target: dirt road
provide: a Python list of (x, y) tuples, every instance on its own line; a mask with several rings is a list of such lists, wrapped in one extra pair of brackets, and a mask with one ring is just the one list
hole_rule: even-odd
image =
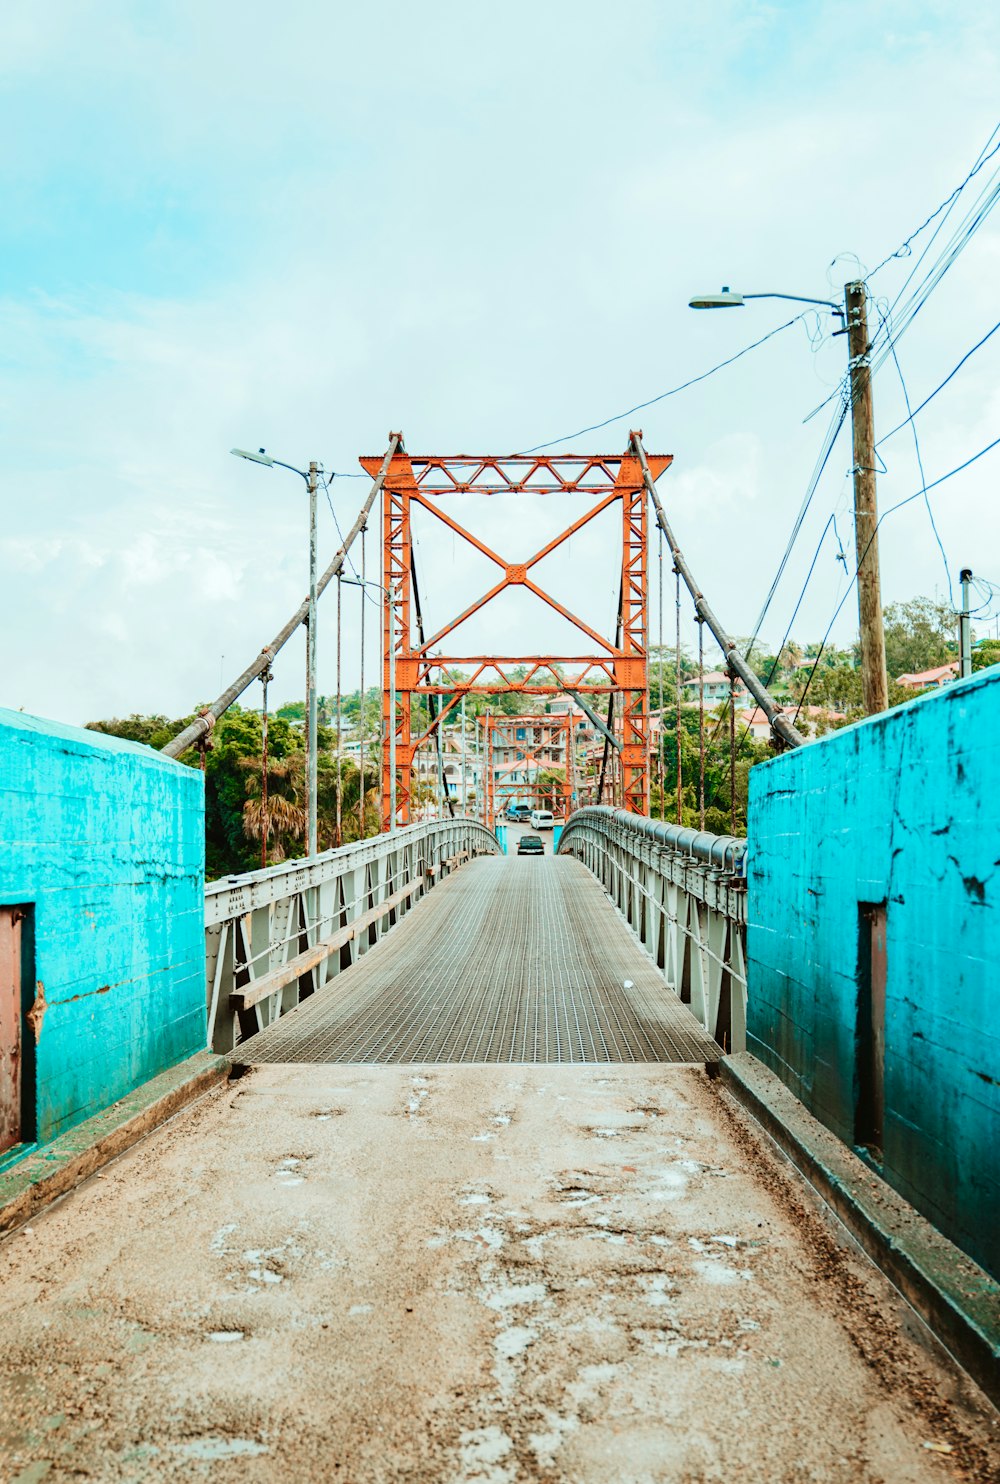
[(1000, 1459), (986, 1423), (950, 1394), (951, 1380), (905, 1333), (891, 1293), (862, 1259), (842, 1249), (742, 1114), (699, 1069), (661, 1066), (327, 1066), (264, 1067), (201, 1101), (0, 1248), (0, 1477), (19, 1480), (389, 1481), (506, 1484), (537, 1480), (611, 1484), (683, 1481), (891, 1484), (1000, 1477)]

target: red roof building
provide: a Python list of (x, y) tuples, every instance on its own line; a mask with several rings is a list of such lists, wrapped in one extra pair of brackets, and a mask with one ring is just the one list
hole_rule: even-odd
[(946, 665), (938, 667), (922, 672), (908, 673), (898, 676), (896, 683), (908, 689), (921, 690), (939, 688), (956, 679), (959, 673), (959, 661), (955, 660)]

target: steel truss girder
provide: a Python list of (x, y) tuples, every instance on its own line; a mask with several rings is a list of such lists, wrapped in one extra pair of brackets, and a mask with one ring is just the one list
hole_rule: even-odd
[[(537, 784), (517, 784), (495, 778), (494, 753), (521, 753), (511, 761), (524, 764), (526, 772), (532, 765), (538, 770), (551, 765), (551, 759), (543, 759), (539, 754), (545, 749), (552, 751), (557, 742), (563, 752), (565, 773), (561, 790), (563, 819), (569, 815), (572, 797), (571, 752), (573, 741), (571, 712), (556, 716), (528, 713), (514, 716), (488, 713), (477, 721), (484, 734), (485, 747), (481, 752), (485, 757), (483, 797), (484, 823), (491, 829), (497, 804), (497, 795), (507, 800), (511, 794), (529, 792), (541, 797), (542, 791)], [(544, 733), (536, 743), (517, 739), (516, 731), (530, 727)]]
[[(630, 812), (649, 813), (649, 767), (647, 495), (642, 467), (631, 439), (623, 455), (415, 456), (397, 444), (382, 485), (383, 599), (382, 800), (390, 798), (390, 736), (395, 733), (398, 820), (409, 822), (414, 753), (466, 694), (522, 693), (539, 696), (576, 692), (621, 695), (623, 802)], [(621, 504), (622, 526), (620, 639), (608, 640), (532, 578), (532, 569), (585, 524), (617, 501)], [(411, 508), (416, 503), (499, 568), (499, 578), (481, 597), (426, 639), (415, 643), (411, 625)], [(571, 656), (445, 656), (431, 652), (451, 633), (509, 587), (522, 586), (572, 624), (600, 652)], [(542, 548), (523, 560), (507, 561), (440, 507), (441, 497), (462, 493), (543, 495), (557, 492), (579, 494), (595, 503)], [(412, 737), (413, 696), (448, 695), (451, 699), (422, 737)], [(672, 463), (672, 455), (646, 455), (651, 478), (656, 480)], [(390, 653), (395, 657), (396, 705), (391, 706)], [(451, 678), (449, 669), (472, 664), (472, 674)], [(382, 460), (364, 457), (359, 462), (372, 473)], [(389, 591), (394, 595), (395, 624), (390, 634)], [(528, 673), (516, 677), (512, 671), (523, 666)]]

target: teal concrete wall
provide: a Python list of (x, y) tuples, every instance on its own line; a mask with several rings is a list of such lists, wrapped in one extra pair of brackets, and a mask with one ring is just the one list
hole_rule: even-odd
[(776, 1072), (819, 1119), (850, 1144), (854, 1136), (859, 965), (859, 903), (886, 903), (886, 984), (884, 1174), (888, 1181), (969, 1254), (1000, 1278), (1000, 1027), (996, 990), (1000, 892), (1000, 666), (755, 768), (750, 773), (748, 884), (748, 1048)]
[(204, 866), (203, 781), (200, 774), (138, 744), (0, 709), (0, 903), (33, 903), (35, 972), (45, 1003), (34, 1056), (37, 1103), (36, 1139), (43, 1143), (206, 1044), (203, 914)]

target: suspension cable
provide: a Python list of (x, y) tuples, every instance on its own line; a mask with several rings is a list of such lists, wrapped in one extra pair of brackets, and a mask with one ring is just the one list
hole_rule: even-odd
[(639, 460), (645, 486), (653, 502), (658, 523), (670, 547), (675, 562), (693, 599), (699, 620), (707, 624), (723, 651), (727, 671), (737, 675), (768, 717), (773, 731), (787, 747), (803, 746), (805, 740), (750, 667), (731, 636), (725, 630), (700, 590), (682, 553), (667, 519), (649, 468), (640, 433), (634, 431), (630, 437), (630, 444)]
[[(604, 804), (604, 789), (613, 733), (615, 713), (614, 704), (615, 691), (608, 692), (608, 706), (606, 722), (605, 739), (600, 773), (598, 783), (596, 803)], [(620, 647), (624, 585), (620, 585), (616, 630), (615, 647)], [(611, 785), (611, 802), (615, 803), (615, 776), (613, 770)]]
[(683, 823), (682, 786), (682, 748), (681, 687), (681, 614), (680, 571), (675, 565), (676, 591), (675, 605), (676, 611), (675, 686), (676, 781), (676, 822), (679, 826)]
[(342, 700), (342, 588), (341, 574), (337, 573), (336, 623), (336, 687), (337, 691), (336, 714), (337, 787), (336, 792), (336, 846), (342, 845)]
[(273, 677), (269, 667), (262, 670), (261, 677), (263, 697), (262, 706), (262, 757), (261, 780), (261, 861), (262, 870), (267, 868), (267, 845), (269, 826), (268, 805), (269, 759), (268, 755), (269, 733), (268, 684)]
[(704, 626), (703, 621), (699, 615), (698, 622), (698, 656), (699, 678), (699, 784), (698, 793), (699, 815), (699, 827), (703, 832), (705, 828), (705, 725), (704, 702), (704, 647), (703, 640)]
[(664, 556), (662, 531), (659, 531), (658, 556), (658, 639), (659, 663), (658, 746), (660, 802), (659, 809), (660, 818), (664, 817), (664, 771), (665, 763), (663, 721), (664, 701), (663, 694), (664, 672), (664, 657), (663, 653), (664, 641), (663, 622), (664, 616), (663, 579), (663, 560)]
[[(218, 719), (266, 668), (270, 666), (276, 655), (307, 617), (309, 608), (308, 596), (278, 633), (239, 677), (207, 708), (160, 750), (167, 756), (177, 758), (189, 747), (210, 734)], [(402, 446), (402, 433), (392, 433), (379, 471), (352, 527), (342, 545), (318, 581), (316, 589), (317, 598), (322, 595), (329, 583), (341, 570), (348, 551), (365, 524), (369, 513), (388, 473), (392, 458)]]
[(367, 525), (361, 528), (361, 583), (360, 656), (360, 685), (359, 730), (360, 739), (359, 760), (360, 773), (359, 778), (360, 789), (359, 800), (359, 839), (365, 839), (365, 619), (366, 539)]
[(736, 686), (735, 677), (730, 674), (730, 706), (729, 729), (730, 771), (730, 833), (735, 836), (736, 832)]
[[(429, 723), (429, 730), (433, 736), (436, 753), (440, 802), (439, 807), (442, 811), (446, 801), (450, 817), (455, 818), (454, 802), (445, 783), (444, 766), (442, 751), (442, 724), (438, 723), (439, 709), (443, 711), (443, 704), (433, 692), (427, 692), (427, 707)], [(416, 569), (414, 544), (410, 546), (410, 569), (414, 607), (420, 646), (424, 646), (425, 636), (419, 588)]]

